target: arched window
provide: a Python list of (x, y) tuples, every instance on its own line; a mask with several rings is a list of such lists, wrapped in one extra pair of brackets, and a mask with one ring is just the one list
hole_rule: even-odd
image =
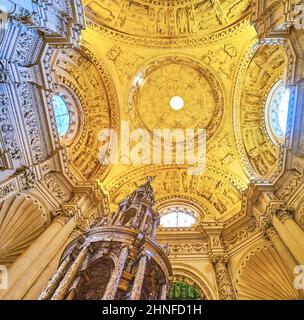
[(280, 81), (276, 83), (270, 92), (268, 98), (266, 105), (266, 125), (269, 131), (271, 137), (278, 142), (283, 142), (286, 132), (288, 113), (289, 101), (290, 93), (289, 89), (285, 87), (284, 81)]
[(163, 214), (160, 219), (160, 223), (161, 227), (168, 228), (183, 228), (190, 227), (194, 225), (196, 221), (194, 212), (189, 210), (186, 208), (181, 208), (177, 207), (175, 208), (171, 208), (164, 211)]
[(60, 95), (54, 95), (53, 98), (53, 108), (58, 132), (61, 137), (66, 135), (68, 133), (70, 125), (70, 116), (69, 111), (67, 105), (64, 100)]

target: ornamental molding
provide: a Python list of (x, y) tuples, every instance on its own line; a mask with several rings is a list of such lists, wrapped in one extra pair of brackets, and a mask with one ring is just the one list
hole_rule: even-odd
[(163, 48), (169, 46), (174, 48), (195, 47), (200, 47), (209, 45), (216, 42), (223, 41), (229, 38), (237, 36), (242, 33), (248, 28), (250, 27), (250, 17), (246, 17), (242, 19), (242, 20), (227, 28), (218, 32), (206, 36), (200, 37), (194, 36), (190, 36), (185, 39), (163, 39), (147, 38), (136, 36), (126, 34), (106, 27), (87, 20), (87, 28), (95, 32), (97, 37), (101, 38), (104, 37), (119, 42), (123, 42), (131, 45), (138, 46), (158, 48)]

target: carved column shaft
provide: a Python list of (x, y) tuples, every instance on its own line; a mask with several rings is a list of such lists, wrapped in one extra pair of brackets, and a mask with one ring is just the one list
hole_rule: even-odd
[(227, 258), (223, 256), (214, 256), (213, 255), (212, 260), (214, 267), (218, 289), (219, 295), (220, 300), (234, 300), (236, 299), (235, 294), (230, 276), (227, 266)]
[(144, 231), (145, 227), (148, 217), (146, 214), (145, 214), (143, 218), (142, 219), (141, 223), (140, 224), (139, 230), (142, 231)]
[(157, 219), (154, 219), (153, 224), (153, 230), (151, 235), (152, 236), (150, 237), (154, 239), (156, 237), (157, 227)]
[(115, 297), (121, 277), (122, 273), (124, 269), (127, 257), (128, 257), (129, 249), (128, 247), (124, 247), (121, 252), (118, 260), (114, 270), (109, 281), (107, 286), (103, 297), (102, 300), (113, 300)]
[(38, 299), (39, 300), (47, 300), (51, 297), (54, 292), (56, 288), (59, 284), (61, 279), (65, 273), (69, 264), (70, 264), (71, 260), (71, 258), (69, 254), (61, 264), (57, 271), (56, 272), (52, 277), (45, 288), (42, 292)]
[(83, 248), (69, 269), (52, 297), (51, 300), (63, 300), (65, 297), (71, 285), (74, 281), (78, 274), (83, 262), (87, 256), (87, 255), (89, 251), (87, 246), (84, 246)]
[(141, 296), (141, 292), (144, 279), (145, 272), (147, 259), (146, 255), (143, 255), (140, 259), (138, 264), (135, 278), (131, 293), (130, 298), (130, 300), (139, 300)]
[(165, 283), (164, 282), (161, 286), (160, 294), (159, 299), (162, 300), (167, 300), (168, 292), (168, 285)]

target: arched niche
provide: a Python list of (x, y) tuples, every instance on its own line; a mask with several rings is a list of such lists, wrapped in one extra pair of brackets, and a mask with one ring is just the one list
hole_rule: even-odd
[(236, 268), (235, 287), (238, 299), (243, 300), (294, 300), (299, 299), (299, 292), (294, 288), (293, 283), (294, 279), (292, 274), (288, 270), (280, 257), (271, 243), (265, 242), (246, 251), (240, 260), (238, 267)]
[(13, 196), (0, 203), (0, 264), (10, 267), (42, 233), (46, 228), (48, 221), (46, 213), (40, 203), (35, 199), (27, 195), (21, 194)]
[(240, 64), (236, 81), (233, 97), (233, 123), (238, 150), (241, 157), (244, 168), (248, 176), (252, 178), (260, 178), (267, 179), (272, 177), (276, 172), (281, 158), (280, 149), (280, 144), (274, 142), (267, 129), (267, 104), (268, 98), (275, 84), (279, 81), (285, 81), (288, 67), (287, 62), (287, 57), (283, 46), (267, 45), (258, 46), (254, 41), (245, 54)]

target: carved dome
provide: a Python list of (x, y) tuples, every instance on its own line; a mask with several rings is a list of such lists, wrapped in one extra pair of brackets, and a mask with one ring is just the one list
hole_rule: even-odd
[[(137, 74), (133, 81), (133, 85), (130, 91), (129, 102), (129, 111), (133, 124), (138, 127), (143, 126), (151, 132), (156, 129), (164, 130), (169, 129), (206, 128), (207, 139), (211, 138), (217, 130), (221, 121), (223, 115), (224, 101), (221, 87), (212, 72), (202, 65), (189, 58), (173, 56), (158, 59), (147, 66)], [(181, 108), (176, 109), (172, 105), (172, 99), (177, 98), (182, 100)]]

